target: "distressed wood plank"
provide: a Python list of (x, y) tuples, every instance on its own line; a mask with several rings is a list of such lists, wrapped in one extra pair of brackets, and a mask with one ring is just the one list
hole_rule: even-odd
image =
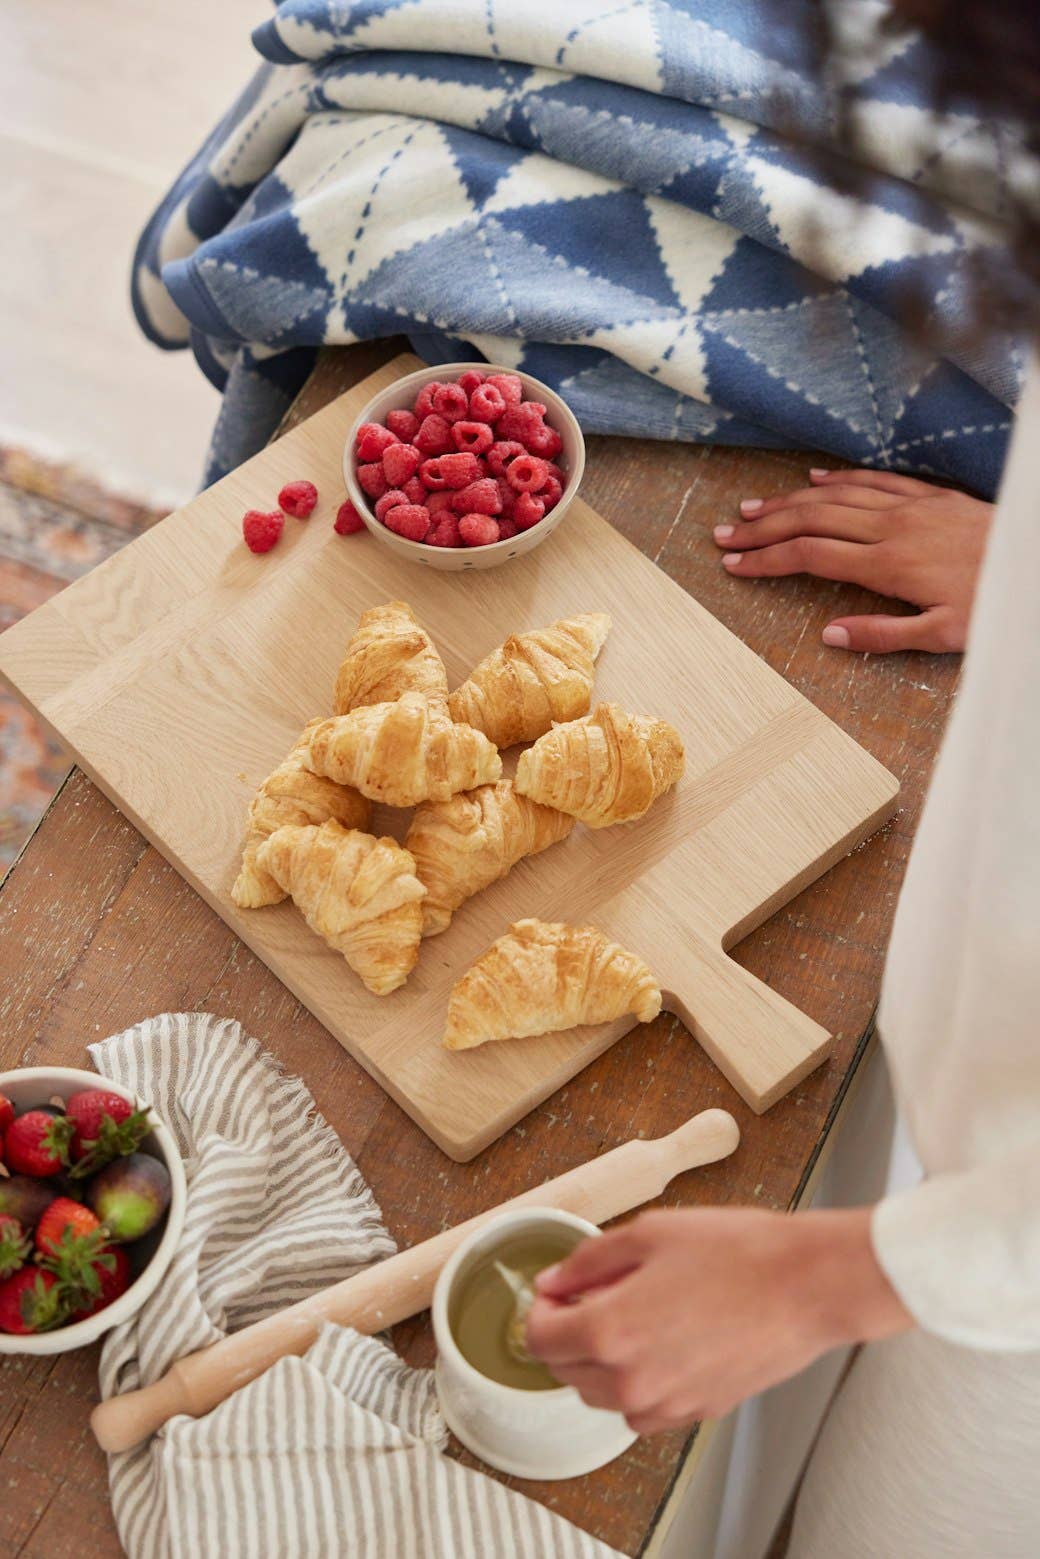
[[(668, 1017), (627, 1036), (469, 1166), (448, 1161), (80, 774), (72, 777), (0, 892), (0, 1065), (47, 1061), (83, 1064), (85, 1043), (160, 1010), (184, 1007), (235, 1016), (307, 1083), (372, 1185), (391, 1230), (402, 1245), (415, 1241), (641, 1132), (657, 1135), (708, 1104), (733, 1108), (745, 1136), (734, 1158), (683, 1177), (665, 1194), (666, 1205), (749, 1202), (774, 1208), (792, 1205), (871, 1021), (892, 913), (924, 790), (956, 682), (958, 661), (907, 655), (863, 660), (823, 649), (818, 633), (830, 616), (871, 606), (866, 592), (814, 581), (739, 582), (723, 573), (710, 531), (740, 500), (803, 482), (810, 456), (593, 439), (584, 491), (589, 502), (902, 780), (900, 810), (879, 836), (804, 892), (738, 946), (738, 961), (836, 1033), (830, 1060), (762, 1118), (744, 1107), (680, 1024)], [(72, 1555), (100, 1559), (119, 1551), (106, 1513), (102, 1460), (81, 1439), (94, 1386), (95, 1350), (56, 1361), (0, 1361), (0, 1550), (11, 1553)], [(640, 1552), (690, 1438), (677, 1433), (641, 1442), (611, 1467), (574, 1483), (524, 1487), (552, 1508), (628, 1554)], [(384, 345), (353, 361), (350, 353), (327, 353), (300, 399), (299, 415), (307, 415), (394, 351)], [(433, 1360), (428, 1325), (423, 1317), (396, 1329), (395, 1345), (415, 1365)], [(89, 1500), (89, 1523), (62, 1517), (61, 1482), (73, 1475)], [(49, 1392), (67, 1390), (65, 1419), (56, 1424)]]

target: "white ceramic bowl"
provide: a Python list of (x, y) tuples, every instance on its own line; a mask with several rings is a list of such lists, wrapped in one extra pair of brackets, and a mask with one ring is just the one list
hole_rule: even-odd
[[(585, 462), (585, 444), (579, 424), (564, 400), (541, 381), (517, 369), (481, 362), (459, 362), (421, 369), (396, 381), (392, 386), (371, 399), (353, 425), (344, 448), (343, 467), (346, 490), (370, 533), (400, 556), (433, 569), (452, 571), (492, 568), (534, 549), (547, 539), (561, 523), (582, 479)], [(440, 548), (408, 540), (387, 529), (375, 516), (371, 501), (357, 483), (355, 444), (358, 427), (367, 422), (383, 423), (389, 411), (404, 408), (410, 409), (419, 391), (430, 381), (450, 382), (473, 367), (487, 374), (511, 374), (522, 379), (525, 397), (546, 405), (548, 421), (560, 434), (564, 445), (556, 461), (567, 477), (562, 498), (540, 523), (508, 540), (473, 548)]]
[(577, 1230), (581, 1236), (598, 1236), (600, 1232), (593, 1224), (571, 1213), (552, 1208), (524, 1207), (504, 1213), (482, 1225), (462, 1243), (441, 1271), (432, 1297), (432, 1320), (438, 1352), (436, 1376), (440, 1404), (448, 1426), (464, 1446), (489, 1465), (510, 1475), (537, 1480), (559, 1480), (585, 1475), (623, 1453), (637, 1438), (621, 1414), (587, 1406), (573, 1387), (533, 1391), (506, 1386), (483, 1375), (467, 1361), (456, 1344), (449, 1322), (450, 1302), (456, 1280), (473, 1255), (497, 1246), (505, 1237), (551, 1225)]
[[(123, 1295), (96, 1315), (49, 1332), (24, 1336), (0, 1332), (0, 1354), (43, 1355), (62, 1353), (92, 1343), (104, 1333), (134, 1315), (156, 1289), (170, 1263), (183, 1229), (186, 1204), (186, 1175), (173, 1136), (153, 1112), (154, 1127), (139, 1149), (161, 1160), (171, 1176), (171, 1199), (162, 1233), (143, 1270)], [(103, 1088), (121, 1095), (139, 1109), (149, 1101), (139, 1100), (127, 1089), (92, 1071), (55, 1067), (34, 1067), (0, 1073), (0, 1091), (18, 1108), (47, 1103), (56, 1096), (64, 1099), (81, 1090)]]

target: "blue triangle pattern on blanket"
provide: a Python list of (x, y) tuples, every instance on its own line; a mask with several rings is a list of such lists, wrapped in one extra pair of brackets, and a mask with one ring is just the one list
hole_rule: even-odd
[(676, 197), (700, 210), (706, 203), (701, 193), (685, 198), (688, 187), (681, 184), (684, 179), (699, 179), (704, 186), (712, 179), (716, 185), (728, 165), (732, 150), (728, 137), (716, 127), (714, 134), (704, 134), (699, 128), (683, 131), (648, 125), (646, 135), (634, 134), (628, 144), (618, 140), (615, 121), (592, 109), (563, 102), (557, 93), (530, 93), (523, 103), (523, 113), (542, 151), (566, 163), (589, 155), (590, 141), (599, 143), (595, 156), (597, 171), (608, 177), (624, 181), (641, 190)]
[(493, 140), (474, 137), (470, 132), (458, 130), (451, 126), (442, 126), (440, 132), (475, 207), (479, 207), (494, 194), (500, 181), (509, 174), (516, 162), (516, 155), (511, 147)]
[(655, 316), (661, 306), (674, 309), (680, 301), (660, 256), (643, 197), (628, 190), (598, 194), (592, 193), (572, 199), (531, 203), (512, 209), (496, 205), (494, 222), (503, 229), (533, 245), (540, 245), (552, 259), (587, 273), (600, 299), (607, 299), (600, 284), (610, 282), (616, 296), (630, 295), (631, 305), (622, 305), (626, 316), (639, 311), (645, 300)]

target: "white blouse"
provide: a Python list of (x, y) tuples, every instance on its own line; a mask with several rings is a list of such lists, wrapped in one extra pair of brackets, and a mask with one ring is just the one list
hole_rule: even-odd
[(921, 1327), (954, 1343), (987, 1350), (1040, 1350), (1040, 374), (1034, 364), (1023, 398), (976, 601), (962, 683), (921, 821), (896, 917), (883, 988), (878, 1024), (903, 1115), (926, 1176), (922, 1184), (884, 1200), (874, 1212), (873, 1237), (879, 1261)]

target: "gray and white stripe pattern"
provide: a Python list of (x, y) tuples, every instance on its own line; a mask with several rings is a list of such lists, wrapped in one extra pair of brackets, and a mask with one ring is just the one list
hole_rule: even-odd
[[(109, 1460), (111, 1492), (119, 1535), (131, 1559), (467, 1559), (608, 1559), (615, 1552), (525, 1497), (444, 1457), (445, 1431), (431, 1372), (410, 1370), (381, 1341), (329, 1325), (304, 1357), (288, 1357), (201, 1420), (179, 1416), (148, 1444)], [(181, 1244), (159, 1290), (132, 1320), (108, 1335), (102, 1356), (99, 1381), (103, 1397), (151, 1383), (180, 1357), (383, 1258), (395, 1249), (371, 1192), (301, 1081), (290, 1077), (236, 1023), (203, 1014), (164, 1014), (89, 1048), (99, 1071), (150, 1101), (176, 1137), (188, 1175), (187, 1219)]]

